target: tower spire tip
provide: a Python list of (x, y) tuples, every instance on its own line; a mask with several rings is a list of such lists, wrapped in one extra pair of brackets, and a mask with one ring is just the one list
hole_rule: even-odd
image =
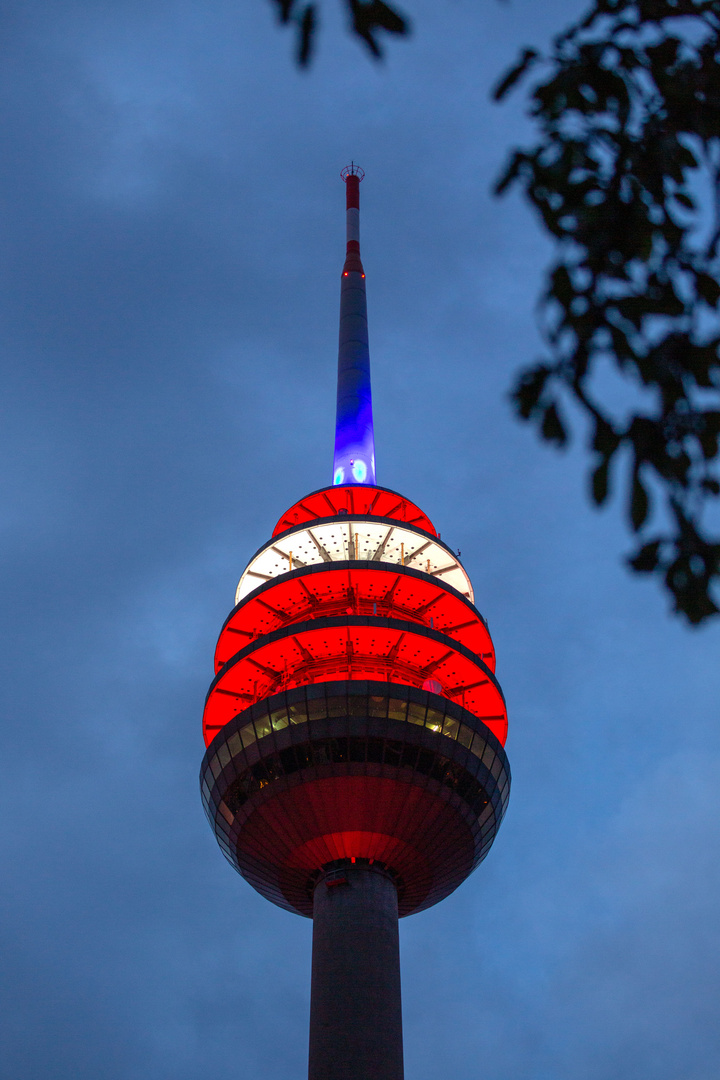
[(364, 171), (360, 166), (356, 166), (352, 161), (351, 165), (346, 167), (341, 170), (341, 177), (346, 184), (350, 176), (356, 176), (358, 183), (362, 181), (365, 175)]
[(359, 205), (359, 185), (366, 174), (354, 161), (340, 172), (346, 187), (346, 255), (341, 281), (341, 297), (336, 426), (333, 472), (333, 484), (375, 484), (375, 462), (365, 286), (365, 275), (360, 256)]

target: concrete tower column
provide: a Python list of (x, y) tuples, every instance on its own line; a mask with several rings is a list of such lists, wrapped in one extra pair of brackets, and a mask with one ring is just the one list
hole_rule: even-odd
[(397, 889), (393, 881), (382, 869), (369, 866), (351, 866), (341, 871), (334, 871), (318, 880), (314, 895), (309, 1070), (309, 1080), (403, 1080), (403, 1061)]

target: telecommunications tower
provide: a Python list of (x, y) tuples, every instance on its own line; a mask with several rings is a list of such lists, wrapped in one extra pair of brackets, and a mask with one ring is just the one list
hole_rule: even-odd
[(332, 485), (303, 497), (281, 517), (269, 541), (251, 558), (240, 580), (234, 607), (222, 628), (215, 654), (215, 676), (207, 696), (203, 724), (207, 750), (201, 768), (202, 799), (211, 825), (227, 859), (258, 892), (279, 906), (313, 919), (309, 1080), (403, 1080), (398, 918), (428, 908), (454, 891), (487, 854), (502, 819), (509, 795), (510, 771), (503, 747), (507, 730), (506, 704), (495, 676), (495, 653), (485, 620), (474, 604), (473, 588), (457, 554), (444, 543), (426, 515), (409, 499), (376, 483), (365, 286), (359, 239), (359, 186), (364, 172), (354, 165), (343, 170), (347, 200), (347, 254), (342, 271), (336, 429)]

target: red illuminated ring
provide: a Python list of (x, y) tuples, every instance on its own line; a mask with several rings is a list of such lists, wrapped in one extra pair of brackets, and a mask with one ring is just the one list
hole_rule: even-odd
[[(238, 649), (261, 636), (293, 623), (320, 617), (345, 614), (402, 618), (428, 626), (432, 616), (434, 628), (446, 633), (478, 655), (494, 672), (496, 656), (486, 624), (475, 606), (450, 585), (419, 570), (394, 564), (361, 560), (317, 564), (292, 571), (281, 577), (267, 582), (246, 596), (232, 611), (222, 628), (215, 653), (215, 671), (219, 670)], [(347, 598), (352, 589), (352, 602)]]
[(344, 513), (383, 517), (402, 522), (437, 536), (437, 532), (429, 518), (412, 502), (392, 489), (362, 485), (342, 485), (315, 490), (294, 504), (279, 520), (273, 532), (273, 538), (297, 525), (323, 518), (340, 516), (341, 510)]
[(385, 678), (410, 686), (421, 687), (428, 678), (438, 679), (450, 700), (458, 698), (463, 707), (479, 717), (503, 743), (507, 730), (506, 708), (501, 689), (491, 670), (479, 657), (445, 634), (402, 620), (345, 616), (341, 618), (319, 619), (291, 626), (266, 635), (242, 649), (224, 666), (214, 679), (207, 696), (203, 721), (206, 743), (240, 710), (282, 689), (314, 682), (343, 678), (362, 680)]

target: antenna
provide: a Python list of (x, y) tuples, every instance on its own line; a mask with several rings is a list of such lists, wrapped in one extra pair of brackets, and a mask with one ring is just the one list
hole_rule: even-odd
[(353, 162), (341, 171), (341, 177), (346, 185), (346, 256), (341, 279), (340, 327), (339, 340), (336, 427), (333, 469), (333, 484), (375, 484), (375, 458), (365, 280), (365, 274), (360, 255), (359, 186), (365, 175), (364, 170)]

